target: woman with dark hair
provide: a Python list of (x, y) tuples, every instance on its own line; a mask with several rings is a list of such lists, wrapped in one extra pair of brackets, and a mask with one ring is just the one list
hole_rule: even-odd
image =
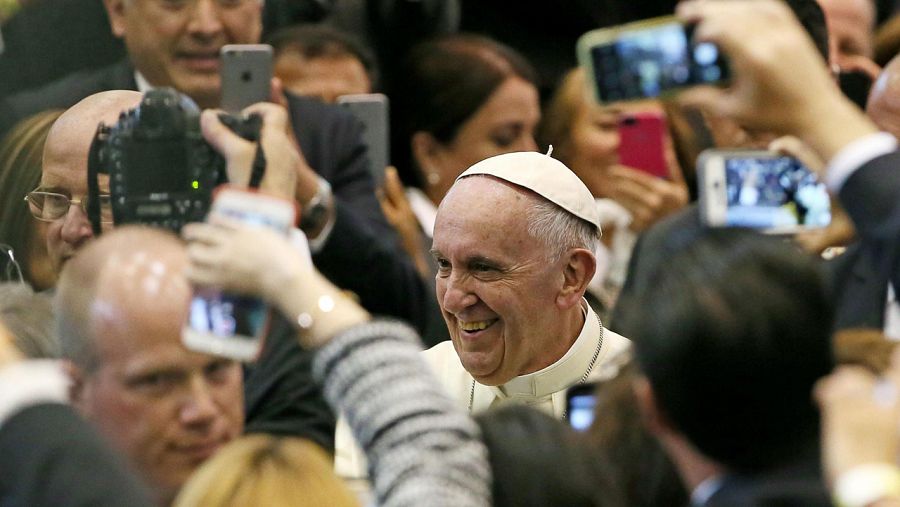
[[(484, 36), (459, 34), (439, 38), (416, 45), (406, 57), (393, 97), (392, 137), (393, 141), (392, 160), (402, 173), (402, 178), (409, 187), (405, 192), (395, 173), (389, 169), (386, 175), (382, 206), (388, 219), (400, 233), (405, 249), (414, 260), (423, 278), (433, 280), (436, 269), (429, 253), (437, 207), (459, 174), (475, 163), (495, 155), (519, 151), (536, 151), (534, 133), (540, 117), (539, 97), (533, 68), (523, 57), (510, 48)], [(436, 306), (423, 337), (427, 344), (434, 344), (449, 338)]]
[[(62, 111), (53, 109), (23, 120), (12, 129), (0, 143), (0, 198), (0, 278), (18, 282), (19, 271), (24, 281), (29, 283), (37, 290), (42, 290), (53, 286), (56, 277), (47, 257), (46, 246), (41, 240), (44, 236), (37, 231), (46, 225), (33, 218), (28, 203), (24, 201), (26, 194), (38, 187), (41, 177), (43, 146), (50, 128)], [(19, 268), (10, 265), (14, 262), (18, 263)]]

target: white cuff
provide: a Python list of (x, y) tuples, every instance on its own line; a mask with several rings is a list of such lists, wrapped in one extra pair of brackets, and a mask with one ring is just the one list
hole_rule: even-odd
[(13, 364), (0, 369), (0, 427), (9, 418), (16, 413), (32, 405), (48, 402), (67, 403), (69, 385), (69, 381), (62, 370), (60, 362), (55, 360), (30, 360)]
[(839, 475), (835, 482), (833, 498), (835, 503), (839, 507), (865, 507), (882, 499), (897, 499), (900, 495), (900, 471), (896, 465), (885, 463), (870, 463), (857, 466)]
[(826, 184), (833, 194), (837, 195), (846, 181), (854, 172), (865, 164), (880, 156), (896, 151), (898, 146), (897, 138), (886, 132), (879, 132), (864, 136), (850, 143), (841, 149), (831, 160), (826, 168), (825, 179)]

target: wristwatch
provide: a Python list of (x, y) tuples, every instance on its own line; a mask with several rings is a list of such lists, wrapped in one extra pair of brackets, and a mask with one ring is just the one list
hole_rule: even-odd
[(300, 228), (305, 232), (320, 230), (325, 224), (329, 217), (329, 210), (333, 200), (333, 196), (331, 186), (325, 179), (320, 177), (318, 180), (318, 185), (316, 193), (308, 203), (302, 207), (301, 213)]

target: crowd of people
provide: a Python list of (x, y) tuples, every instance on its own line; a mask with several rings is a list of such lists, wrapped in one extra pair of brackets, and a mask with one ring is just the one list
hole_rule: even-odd
[[(875, 61), (892, 43), (885, 5), (871, 0), (687, 0), (656, 6), (692, 26), (694, 40), (715, 44), (730, 64), (729, 82), (688, 88), (670, 98), (608, 104), (596, 101), (584, 68), (562, 69), (528, 44), (516, 48), (498, 40), (510, 26), (466, 34), (476, 15), (469, 1), (104, 0), (116, 62), (18, 84), (15, 72), (3, 74), (0, 101), (0, 505), (349, 506), (900, 506), (900, 308), (900, 128), (900, 57)], [(121, 174), (96, 174), (98, 136), (157, 87), (179, 91), (207, 146), (221, 157), (230, 188), (299, 211), (288, 234), (212, 212), (208, 220), (165, 228), (122, 221)], [(831, 224), (789, 235), (706, 225), (698, 205), (698, 156), (705, 148), (756, 148), (796, 157), (832, 195)], [(266, 303), (257, 358), (241, 363), (215, 347), (200, 350), (185, 339), (197, 290), (213, 290)], [(261, 122), (257, 137), (238, 135), (220, 113), (219, 51), (223, 44), (271, 43), (275, 61), (269, 99), (241, 112)], [(334, 103), (343, 95), (382, 92), (390, 99), (392, 168), (372, 168), (360, 120)], [(641, 116), (663, 124), (660, 175), (629, 166), (621, 155), (622, 125)], [(41, 22), (34, 0), (0, 26)], [(0, 66), (29, 50), (12, 37)], [(611, 10), (605, 24), (624, 22), (625, 7)], [(587, 417), (574, 394), (590, 398)]]

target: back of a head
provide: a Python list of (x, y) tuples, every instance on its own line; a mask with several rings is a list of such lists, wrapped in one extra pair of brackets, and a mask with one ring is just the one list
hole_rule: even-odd
[[(392, 123), (393, 138), (392, 157), (396, 166), (402, 171), (409, 170), (413, 163), (410, 145), (411, 136), (417, 132), (426, 132), (442, 143), (450, 143), (460, 128), (488, 99), (507, 78), (514, 76), (534, 84), (536, 80), (536, 72), (527, 60), (511, 48), (484, 36), (469, 34), (456, 34), (432, 39), (414, 46), (405, 58), (395, 87)], [(418, 181), (413, 173), (402, 175), (411, 183)]]
[(497, 507), (600, 507), (624, 505), (618, 494), (618, 484), (611, 468), (585, 445), (584, 437), (554, 418), (529, 407), (512, 406), (486, 412), (476, 417), (482, 432), (482, 438), (488, 449), (490, 465), (493, 473), (493, 505)]
[[(183, 273), (186, 262), (186, 250), (180, 239), (171, 232), (156, 228), (132, 225), (119, 227), (90, 242), (66, 263), (60, 277), (53, 303), (56, 328), (63, 358), (71, 361), (85, 371), (93, 371), (98, 365), (91, 322), (94, 301), (99, 291), (105, 290), (118, 307), (126, 312), (141, 312), (144, 316), (153, 317), (155, 313), (167, 313), (180, 305), (188, 281)], [(146, 272), (151, 272), (159, 278), (165, 278), (182, 286), (170, 293), (171, 287), (160, 285), (151, 287), (141, 283)]]
[[(830, 342), (832, 311), (818, 268), (814, 261), (789, 243), (745, 229), (698, 229), (689, 234), (690, 240), (670, 244), (666, 255), (651, 256), (642, 266), (641, 280), (617, 314), (619, 330), (633, 338), (639, 367), (651, 383), (657, 404), (666, 419), (705, 455), (737, 471), (750, 473), (768, 469), (808, 448), (818, 434), (818, 414), (809, 395), (815, 381), (829, 372), (833, 365)], [(678, 233), (669, 228), (670, 236)]]
[(174, 503), (174, 507), (241, 507), (253, 505), (272, 507), (356, 507), (359, 503), (333, 472), (331, 459), (321, 448), (309, 441), (299, 439), (257, 434), (241, 437), (230, 443), (199, 469), (184, 486)]
[(879, 128), (896, 136), (900, 135), (900, 54), (889, 61), (880, 74), (871, 89), (866, 106), (866, 112)]
[(688, 495), (675, 466), (659, 442), (643, 423), (633, 385), (638, 370), (632, 361), (624, 366), (616, 377), (598, 384), (595, 391), (596, 401), (594, 412), (594, 422), (586, 433), (595, 452), (608, 457), (610, 462), (617, 464), (617, 482), (625, 496), (626, 504), (632, 507), (654, 507), (664, 505), (687, 505)]

